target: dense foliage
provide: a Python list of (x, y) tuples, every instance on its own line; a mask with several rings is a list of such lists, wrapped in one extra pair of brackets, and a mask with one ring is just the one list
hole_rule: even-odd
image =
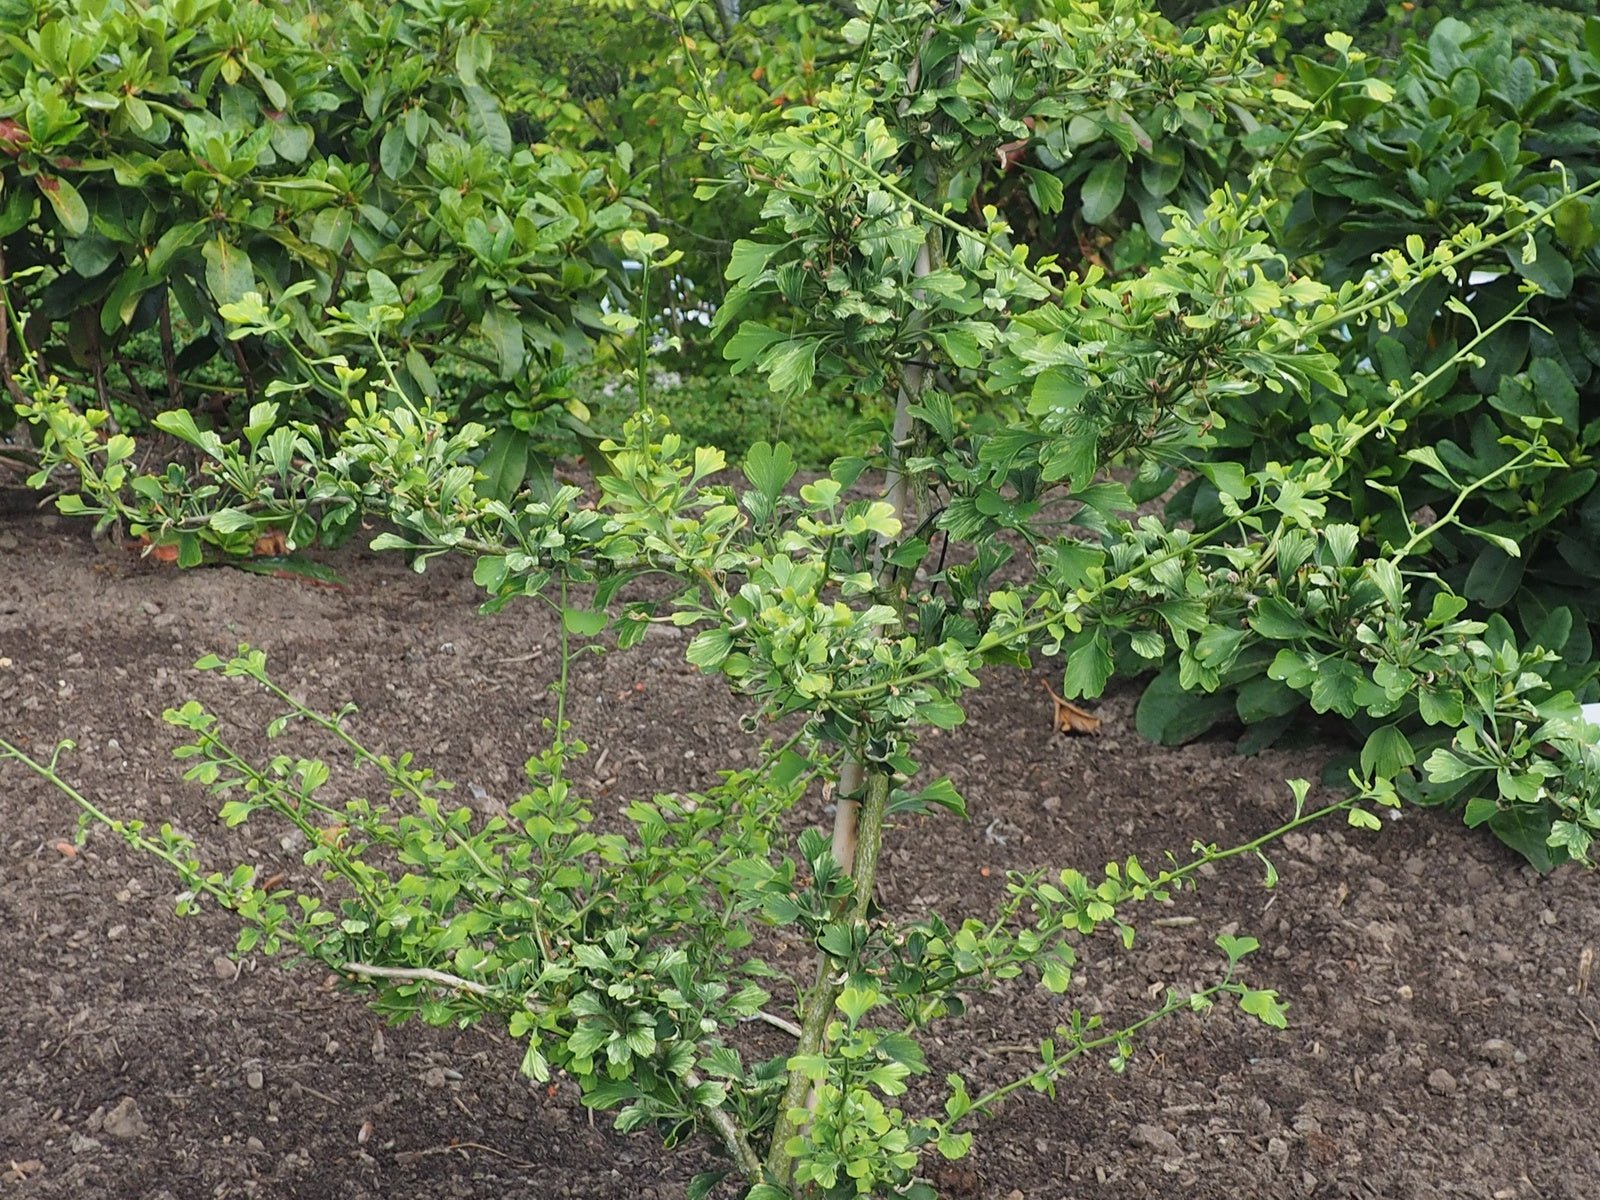
[[(1592, 631), (1599, 614), (1591, 584), (1598, 569), (1594, 449), (1600, 429), (1600, 344), (1592, 332), (1600, 305), (1600, 197), (1574, 200), (1526, 246), (1511, 245), (1452, 279), (1439, 278), (1406, 297), (1403, 323), (1360, 331), (1339, 346), (1341, 390), (1318, 389), (1308, 402), (1264, 391), (1223, 397), (1209, 459), (1256, 469), (1314, 446), (1316, 428), (1375, 405), (1396, 382), (1428, 377), (1390, 436), (1358, 451), (1353, 486), (1334, 500), (1329, 515), (1351, 523), (1372, 543), (1399, 544), (1447, 510), (1458, 518), (1456, 528), (1428, 532), (1420, 559), (1450, 587), (1483, 610), (1504, 613), (1497, 636), (1546, 647), (1561, 657), (1548, 674), (1553, 687), (1580, 690), (1596, 676)], [(1360, 275), (1372, 253), (1407, 237), (1429, 245), (1487, 221), (1502, 192), (1537, 203), (1600, 177), (1600, 23), (1591, 23), (1593, 46), (1573, 46), (1566, 54), (1514, 55), (1505, 35), (1446, 20), (1397, 63), (1367, 62), (1360, 69), (1392, 87), (1394, 95), (1382, 105), (1359, 93), (1336, 91), (1331, 108), (1340, 123), (1306, 142), (1300, 191), (1282, 223), (1281, 243), (1335, 284)], [(1270, 659), (1246, 657), (1227, 675), (1235, 700), (1198, 708), (1171, 703), (1176, 666), (1153, 688), (1140, 720), (1147, 733), (1170, 741), (1195, 736), (1220, 719), (1236, 716), (1252, 726), (1248, 745), (1260, 745), (1304, 722), (1303, 707), (1290, 690), (1265, 677)], [(1208, 523), (1224, 517), (1220, 490), (1204, 477), (1191, 480), (1167, 506), (1168, 518)], [(1340, 77), (1335, 68), (1301, 59), (1300, 80), (1308, 93), (1326, 90)], [(1535, 463), (1519, 453), (1519, 444), (1536, 426), (1554, 453)], [(1469, 340), (1475, 358), (1447, 366)], [(1525, 305), (1528, 319), (1496, 324)]]
[[(632, 220), (619, 164), (542, 146), (517, 146), (489, 81), (488, 0), (421, 0), (403, 5), (199, 0), (150, 5), (123, 0), (7, 0), (2, 17), (9, 35), (0, 52), (0, 259), (14, 308), (27, 316), (27, 353), (97, 406), (131, 416), (181, 406), (206, 422), (237, 420), (262, 396), (296, 390), (296, 413), (337, 418), (337, 389), (312, 362), (336, 351), (355, 361), (372, 361), (358, 324), (367, 309), (394, 308), (404, 318), (387, 326), (396, 374), (412, 395), (439, 395), (438, 375), (448, 370), (459, 411), (517, 432), (537, 429), (566, 401), (564, 357), (607, 326), (606, 302), (620, 296), (620, 264), (606, 238)], [(295, 336), (272, 343), (231, 337), (221, 310), (253, 293), (269, 299)], [(11, 380), (23, 351), (0, 336), (0, 368)], [(0, 404), (0, 426), (11, 423), (15, 384)]]

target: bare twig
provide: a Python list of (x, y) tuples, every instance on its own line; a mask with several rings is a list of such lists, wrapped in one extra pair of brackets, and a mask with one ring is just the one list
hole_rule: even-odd
[[(10, 309), (8, 304), (0, 313), (0, 382), (16, 403), (27, 404), (30, 398), (17, 381), (11, 364), (9, 339), (11, 331)], [(0, 289), (6, 286), (10, 283), (7, 275), (3, 247), (0, 245)]]
[(159, 338), (169, 402), (176, 408), (183, 408), (183, 391), (176, 364), (176, 355), (171, 312), (171, 292), (169, 288), (163, 296), (159, 316)]
[(304, 1093), (322, 1101), (333, 1108), (339, 1108), (343, 1106), (343, 1102), (334, 1097), (310, 1087), (296, 1080), (290, 1079), (290, 1085), (298, 1091)]
[(1584, 1009), (1580, 1003), (1577, 1009), (1578, 1013), (1588, 1026), (1598, 1042), (1600, 1040), (1600, 1028)]
[(761, 1010), (742, 1020), (753, 1022), (763, 1022), (796, 1038), (801, 1037), (803, 1031), (798, 1024), (780, 1016)]
[[(761, 1161), (743, 1132), (728, 1113), (720, 1108), (706, 1106), (707, 1116), (730, 1154), (745, 1173), (746, 1179), (757, 1183), (761, 1177)], [(690, 1087), (697, 1088), (704, 1080), (692, 1069), (683, 1077)]]
[(407, 1162), (433, 1155), (454, 1153), (474, 1149), (495, 1155), (521, 1168), (532, 1168), (538, 1164), (519, 1159), (494, 1147), (475, 1142), (456, 1142), (450, 1144), (409, 1151), (398, 1152), (395, 1156), (398, 1161)]
[(340, 969), (345, 972), (366, 977), (407, 982), (428, 982), (485, 996), (492, 994), (494, 990), (486, 985), (430, 968), (410, 968), (386, 967), (348, 961)]

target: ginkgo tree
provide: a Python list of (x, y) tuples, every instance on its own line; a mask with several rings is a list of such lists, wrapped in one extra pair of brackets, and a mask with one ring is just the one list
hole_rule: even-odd
[[(885, 0), (847, 27), (857, 60), (815, 103), (757, 117), (687, 100), (687, 119), (730, 169), (726, 184), (759, 194), (766, 227), (737, 248), (723, 321), (733, 364), (800, 391), (828, 375), (893, 397), (895, 418), (825, 476), (800, 482), (787, 447), (757, 445), (731, 481), (721, 451), (686, 446), (647, 405), (604, 448), (596, 495), (538, 480), (508, 501), (486, 491), (474, 459), (489, 430), (460, 424), (382, 371), (386, 327), (405, 314), (380, 304), (343, 316), (371, 341), (377, 374), (332, 355), (320, 364), (352, 413), (338, 431), (287, 421), (264, 401), (236, 440), (173, 420), (165, 428), (198, 451), (198, 473), (139, 474), (132, 443), (34, 377), (27, 413), (44, 431), (46, 480), (75, 471), (65, 509), (128, 522), (152, 537), (239, 538), (271, 524), (298, 541), (366, 516), (390, 523), (374, 544), (428, 560), (465, 553), (493, 606), (536, 597), (560, 610), (563, 643), (609, 633), (625, 649), (661, 622), (695, 630), (686, 654), (784, 729), (755, 769), (727, 773), (721, 787), (630, 804), (625, 833), (597, 834), (564, 766), (579, 749), (559, 708), (549, 749), (529, 762), (530, 789), (501, 820), (449, 808), (431, 775), (358, 742), (341, 713), (318, 712), (277, 684), (257, 651), (199, 664), (268, 689), (285, 710), (268, 732), (308, 747), (315, 734), (380, 776), (398, 809), (324, 799), (329, 768), (305, 753), (256, 762), (196, 703), (172, 709), (194, 780), (219, 790), (229, 822), (267, 813), (323, 836), (312, 851), (342, 898), (262, 891), (248, 869), (207, 873), (187, 838), (126, 823), (74, 791), (84, 810), (174, 866), (187, 881), (186, 904), (215, 898), (245, 919), (244, 948), (290, 944), (366, 987), (384, 1011), (443, 1023), (494, 1016), (525, 1044), (525, 1071), (565, 1070), (623, 1126), (711, 1133), (751, 1198), (930, 1195), (921, 1155), (966, 1155), (972, 1121), (1024, 1087), (1047, 1092), (1082, 1054), (1104, 1048), (1118, 1065), (1149, 1020), (1229, 998), (1270, 1025), (1286, 1020), (1281, 998), (1239, 974), (1254, 939), (1223, 937), (1216, 981), (1117, 1028), (1072, 1012), (1013, 1081), (978, 1095), (952, 1073), (939, 1110), (908, 1114), (894, 1105), (926, 1065), (918, 1037), (964, 1010), (966, 994), (1020, 978), (1069, 990), (1079, 939), (1105, 928), (1131, 941), (1130, 905), (1172, 895), (1208, 863), (1260, 853), (1276, 836), (1336, 813), (1372, 829), (1406, 772), (1483, 781), (1482, 803), (1547, 815), (1551, 846), (1585, 860), (1600, 822), (1600, 761), (1572, 700), (1544, 682), (1553, 654), (1504, 639), (1415, 564), (1428, 539), (1459, 525), (1459, 506), (1380, 545), (1325, 515), (1360, 445), (1390, 433), (1432, 376), (1393, 380), (1379, 401), (1312, 430), (1305, 457), (1252, 470), (1203, 458), (1218, 396), (1242, 389), (1342, 389), (1330, 348), (1359, 323), (1401, 320), (1410, 291), (1504, 245), (1527, 250), (1568, 196), (1538, 206), (1492, 195), (1487, 220), (1438, 243), (1395, 246), (1337, 290), (1299, 275), (1264, 232), (1280, 174), (1341, 87), (1382, 88), (1338, 71), (1322, 95), (1279, 93), (1255, 65), (1269, 10), (1252, 10), (1152, 51), (1169, 31), (1129, 4), (1059, 0), (1026, 21), (1006, 4)], [(997, 913), (960, 920), (877, 911), (873, 886), (886, 838), (907, 813), (966, 809), (949, 780), (918, 781), (917, 733), (957, 725), (980, 669), (1061, 656), (1067, 697), (1095, 697), (1120, 665), (1177, 660), (1183, 687), (1214, 690), (1244, 656), (1266, 654), (1274, 677), (1324, 711), (1363, 712), (1375, 723), (1345, 794), (1314, 806), (1299, 782), (1285, 824), (1236, 847), (1198, 846), (1189, 860), (1013, 874)], [(1166, 64), (1154, 85), (1175, 111), (1272, 107), (1290, 115), (1250, 182), (1216, 191), (1201, 211), (1171, 208), (1159, 260), (1146, 272), (1115, 276), (1037, 255), (985, 199), (984, 178), (1004, 147), (1134, 104), (1148, 77), (1105, 69), (1125, 61)], [(1223, 516), (1210, 527), (1171, 528), (1131, 510), (1171, 465), (1202, 472), (1218, 489)], [(809, 781), (822, 777), (840, 802), (832, 838), (810, 829), (789, 849), (781, 832)], [(288, 320), (260, 296), (227, 310), (238, 336), (284, 337)], [(1513, 461), (1559, 470), (1561, 458), (1533, 422), (1511, 447)], [(801, 974), (756, 947), (758, 929), (817, 957)], [(761, 1058), (742, 1031), (752, 1019), (780, 1028), (793, 1045)], [(1413, 711), (1440, 735), (1424, 763), (1395, 720)], [(58, 758), (0, 748), (70, 791)], [(629, 253), (665, 267), (666, 238), (635, 234)], [(1515, 308), (1478, 330), (1479, 340), (1521, 317)]]

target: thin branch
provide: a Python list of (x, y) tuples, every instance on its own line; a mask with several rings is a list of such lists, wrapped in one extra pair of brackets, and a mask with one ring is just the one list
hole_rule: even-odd
[(775, 1014), (761, 1010), (743, 1019), (752, 1022), (762, 1022), (782, 1031), (798, 1039), (803, 1036), (803, 1030), (798, 1024)]
[(339, 970), (359, 976), (405, 982), (428, 982), (465, 991), (482, 996), (494, 995), (494, 990), (486, 985), (431, 968), (410, 968), (386, 967), (347, 961)]
[[(747, 1180), (753, 1183), (761, 1180), (762, 1165), (747, 1137), (728, 1113), (721, 1108), (705, 1106), (708, 1118), (731, 1155), (745, 1174)], [(683, 1077), (691, 1088), (698, 1088), (704, 1081), (697, 1072), (691, 1070)]]
[[(17, 381), (11, 365), (9, 343), (13, 310), (7, 290), (10, 281), (7, 275), (3, 245), (0, 245), (0, 299), (5, 300), (0, 310), (0, 381), (16, 403), (27, 404), (30, 398)], [(19, 327), (18, 334), (21, 341), (22, 331)], [(23, 353), (26, 358), (26, 346), (24, 342)]]

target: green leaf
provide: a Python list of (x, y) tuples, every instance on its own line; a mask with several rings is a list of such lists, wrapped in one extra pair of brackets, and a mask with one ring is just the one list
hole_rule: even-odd
[(1091, 225), (1101, 225), (1113, 215), (1122, 202), (1126, 186), (1127, 160), (1119, 155), (1097, 164), (1087, 175), (1081, 189), (1081, 214), (1084, 221)]
[(1087, 386), (1081, 380), (1058, 368), (1052, 368), (1042, 373), (1035, 379), (1030, 395), (1028, 410), (1032, 415), (1039, 416), (1050, 414), (1060, 415), (1076, 412), (1087, 394)]
[(876, 987), (860, 987), (852, 985), (844, 988), (836, 1001), (836, 1005), (852, 1024), (859, 1022), (862, 1017), (879, 1003), (882, 998), (881, 994)]
[(1466, 777), (1483, 769), (1462, 759), (1448, 749), (1441, 747), (1434, 750), (1424, 763), (1424, 772), (1431, 783), (1449, 783)]
[(737, 374), (755, 362), (764, 351), (775, 343), (785, 340), (786, 334), (751, 321), (742, 323), (733, 337), (729, 339), (723, 349), (723, 358), (734, 362), (733, 373)]
[(1415, 752), (1406, 736), (1397, 725), (1387, 725), (1374, 730), (1368, 737), (1362, 749), (1360, 759), (1362, 770), (1369, 778), (1375, 775), (1382, 778), (1392, 778), (1416, 762)]
[(1375, 815), (1359, 807), (1353, 807), (1348, 810), (1347, 821), (1349, 825), (1374, 831), (1381, 831), (1382, 825), (1381, 820)]
[(1070, 699), (1099, 697), (1113, 671), (1114, 664), (1108, 641), (1100, 629), (1081, 633), (1075, 640), (1075, 646), (1068, 656), (1063, 681), (1063, 695)]
[(1424, 687), (1416, 692), (1420, 715), (1425, 723), (1431, 725), (1459, 726), (1465, 718), (1465, 708), (1462, 698), (1458, 693), (1437, 687)]
[(188, 569), (200, 566), (204, 560), (202, 544), (198, 536), (192, 533), (181, 533), (178, 538), (178, 552), (177, 565), (181, 568)]
[(461, 92), (466, 104), (468, 124), (477, 140), (495, 154), (505, 157), (512, 155), (513, 141), (510, 129), (494, 96), (483, 88), (476, 86), (465, 86)]
[(206, 453), (213, 458), (219, 457), (220, 443), (216, 434), (199, 429), (191, 413), (185, 410), (170, 410), (158, 413), (151, 423), (158, 429)]
[(794, 397), (809, 388), (813, 380), (819, 343), (810, 339), (790, 340), (764, 355), (761, 368), (768, 376), (770, 385), (774, 391)]
[[(1574, 281), (1574, 268), (1571, 260), (1557, 249), (1549, 236), (1541, 236), (1536, 241), (1536, 257), (1529, 261), (1515, 260), (1518, 272), (1524, 278), (1538, 286), (1546, 295), (1558, 299), (1565, 298), (1571, 293)], [(1520, 58), (1512, 61), (1525, 61)]]
[(1358, 706), (1356, 696), (1366, 678), (1360, 666), (1341, 658), (1328, 658), (1323, 661), (1311, 684), (1309, 696), (1313, 709), (1321, 714), (1332, 711), (1346, 717), (1354, 716)]
[(532, 440), (527, 433), (508, 427), (498, 430), (491, 440), (479, 468), (483, 478), (480, 490), (483, 495), (508, 504), (517, 494), (527, 473)]
[(1235, 709), (1239, 719), (1249, 726), (1283, 717), (1293, 713), (1304, 704), (1304, 696), (1278, 680), (1265, 676), (1255, 676), (1238, 687)]
[(1557, 865), (1557, 857), (1551, 853), (1552, 809), (1548, 806), (1533, 807), (1519, 806), (1514, 809), (1497, 813), (1488, 823), (1489, 829), (1506, 845), (1519, 853), (1540, 873), (1547, 873)]
[(566, 608), (562, 610), (563, 625), (568, 633), (582, 637), (593, 637), (604, 631), (609, 617), (604, 611), (592, 611), (570, 608)]
[(896, 789), (892, 795), (888, 808), (889, 813), (904, 812), (926, 812), (931, 807), (938, 807), (964, 819), (967, 815), (966, 802), (949, 778), (941, 778), (926, 787), (914, 792)]
[(1157, 663), (1164, 655), (1166, 647), (1166, 640), (1160, 633), (1152, 630), (1137, 630), (1129, 635), (1129, 647), (1141, 657)]
[(1480, 551), (1469, 572), (1463, 588), (1466, 596), (1490, 608), (1501, 608), (1510, 601), (1521, 584), (1526, 565), (1524, 558), (1511, 556), (1499, 547), (1490, 545)]
[(1281, 1029), (1287, 1026), (1287, 1005), (1279, 1001), (1276, 990), (1272, 989), (1258, 990), (1248, 989), (1240, 996), (1240, 1006), (1243, 1011), (1257, 1017), (1266, 1025)]
[(485, 310), (480, 323), (483, 332), (495, 349), (501, 380), (510, 380), (520, 372), (525, 362), (526, 350), (523, 325), (518, 315), (509, 308), (496, 305)]
[(235, 533), (255, 527), (257, 521), (247, 513), (237, 508), (224, 508), (211, 514), (207, 522), (209, 527), (221, 533)]
[(959, 327), (952, 327), (933, 331), (931, 337), (944, 351), (954, 365), (961, 368), (972, 369), (979, 367), (982, 362), (981, 350), (977, 337), (969, 330)]
[(1219, 935), (1214, 941), (1227, 957), (1230, 964), (1236, 964), (1243, 958), (1259, 949), (1260, 945), (1258, 939), (1248, 936)]
[(242, 249), (228, 242), (220, 235), (203, 242), (201, 253), (206, 265), (205, 272), (206, 284), (214, 301), (218, 304), (235, 303), (243, 300), (247, 293), (257, 290), (254, 267), (247, 253)]
[(54, 210), (64, 230), (73, 237), (81, 237), (88, 231), (89, 217), (87, 206), (73, 184), (61, 177), (41, 174), (36, 177), (39, 189)]
[(492, 51), (489, 37), (480, 30), (474, 30), (461, 37), (456, 46), (454, 60), (457, 75), (466, 85), (477, 85), (480, 74), (488, 69), (492, 60)]
[(1247, 500), (1253, 491), (1251, 478), (1240, 464), (1229, 462), (1201, 464), (1197, 469), (1221, 494), (1238, 501)]
[(1182, 745), (1202, 735), (1232, 715), (1233, 705), (1226, 696), (1213, 694), (1191, 694), (1182, 687), (1177, 666), (1173, 664), (1148, 684), (1136, 708), (1136, 727), (1141, 736), (1168, 746)]
[(760, 274), (766, 267), (773, 255), (782, 250), (783, 246), (762, 244), (741, 238), (734, 241), (725, 275), (728, 280), (736, 283)]
[(1253, 629), (1264, 637), (1278, 641), (1296, 641), (1313, 637), (1316, 632), (1285, 599), (1277, 596), (1268, 596), (1260, 601), (1248, 622)]
[(961, 724), (965, 719), (965, 714), (959, 703), (939, 696), (920, 703), (916, 709), (917, 716), (926, 723), (942, 729), (951, 729)]
[(75, 273), (84, 278), (98, 277), (120, 257), (117, 245), (109, 239), (93, 234), (84, 237), (68, 240), (63, 247), (63, 256)]
[(733, 647), (732, 637), (726, 629), (715, 628), (702, 631), (689, 644), (686, 655), (688, 661), (703, 670), (711, 670), (723, 662), (731, 652)]
[(407, 137), (403, 124), (397, 123), (387, 129), (379, 143), (379, 165), (384, 175), (390, 179), (397, 181), (410, 173), (416, 161), (417, 149)]
[(750, 447), (741, 466), (747, 482), (770, 501), (776, 501), (795, 474), (796, 467), (792, 450), (785, 442), (773, 445), (761, 440)]
[(1030, 198), (1041, 215), (1052, 216), (1061, 212), (1064, 206), (1065, 190), (1059, 178), (1050, 172), (1031, 167), (1025, 167)]

